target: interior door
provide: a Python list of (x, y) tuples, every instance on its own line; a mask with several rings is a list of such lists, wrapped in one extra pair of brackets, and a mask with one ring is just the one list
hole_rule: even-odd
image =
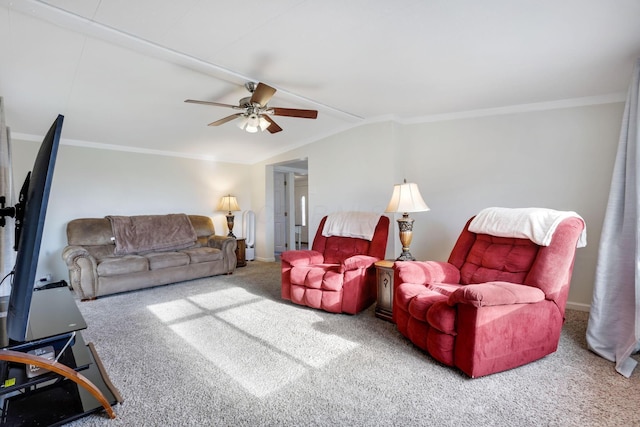
[(287, 220), (286, 222), (287, 208), (286, 173), (282, 172), (275, 172), (274, 175), (274, 251), (276, 254), (281, 253), (287, 250), (286, 244), (287, 240)]

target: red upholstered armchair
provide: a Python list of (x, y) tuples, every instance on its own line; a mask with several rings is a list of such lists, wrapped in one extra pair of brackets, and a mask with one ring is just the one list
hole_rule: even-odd
[[(506, 370), (529, 363), (556, 351), (560, 336), (575, 257), (576, 247), (586, 245), (583, 220), (574, 212), (561, 212), (544, 209), (520, 209), (490, 208), (477, 215), (478, 222), (468, 221), (451, 252), (448, 262), (424, 261), (394, 263), (395, 284), (393, 318), (399, 331), (417, 346), (445, 365), (455, 366), (472, 378)], [(501, 217), (502, 214), (517, 215), (522, 227), (514, 232)], [(485, 233), (487, 222), (488, 211), (491, 234)]]
[[(282, 253), (281, 258), (282, 273), (281, 277), (282, 283), (281, 294), (283, 299), (290, 300), (295, 303), (331, 312), (355, 314), (370, 306), (376, 299), (377, 291), (374, 262), (384, 259), (385, 255), (389, 225), (389, 218), (385, 216), (359, 213), (341, 213), (336, 215), (354, 214), (358, 218), (368, 220), (370, 231), (366, 238), (341, 235), (322, 235), (329, 217), (322, 218), (315, 236), (311, 250), (293, 250)], [(358, 223), (361, 227), (365, 221), (359, 220)]]

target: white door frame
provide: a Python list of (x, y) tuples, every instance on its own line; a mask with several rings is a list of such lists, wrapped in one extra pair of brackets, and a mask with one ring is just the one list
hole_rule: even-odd
[[(307, 161), (305, 158), (303, 161), (299, 160), (272, 165), (275, 180), (275, 173), (287, 173), (287, 185), (286, 190), (287, 198), (287, 215), (285, 221), (286, 232), (287, 250), (295, 249), (295, 214), (296, 210), (295, 201), (295, 195), (294, 174), (299, 173), (308, 174)], [(272, 205), (275, 212), (275, 190), (271, 187), (270, 194), (266, 194), (266, 198), (274, 201)], [(274, 214), (271, 217), (271, 224), (264, 224), (269, 227), (274, 231), (274, 241), (275, 239), (275, 227)], [(273, 246), (271, 254), (276, 252)]]

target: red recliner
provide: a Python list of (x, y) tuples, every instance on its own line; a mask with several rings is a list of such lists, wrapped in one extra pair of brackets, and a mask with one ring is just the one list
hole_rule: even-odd
[(562, 219), (556, 227), (548, 246), (541, 246), (526, 238), (500, 237), (468, 231), (473, 218), (467, 222), (450, 255), (448, 262), (427, 261), (399, 262), (394, 263), (394, 295), (393, 318), (400, 333), (443, 364), (457, 367), (470, 377), (477, 377), (502, 371), (526, 364), (556, 351), (561, 333), (574, 262), (577, 243), (584, 229), (584, 222), (578, 215)]
[(281, 292), (282, 298), (298, 304), (335, 313), (344, 313), (355, 314), (370, 306), (377, 299), (377, 289), (374, 262), (384, 259), (390, 222), (387, 216), (380, 216), (371, 239), (337, 236), (324, 237), (322, 233), (327, 217), (321, 220), (310, 250), (295, 250), (283, 252), (281, 256), (282, 273), (281, 277), (282, 283)]

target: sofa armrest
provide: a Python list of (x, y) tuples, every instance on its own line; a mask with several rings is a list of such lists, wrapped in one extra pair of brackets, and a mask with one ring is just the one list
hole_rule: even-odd
[(286, 251), (281, 254), (281, 260), (288, 263), (292, 266), (304, 266), (308, 265), (321, 264), (324, 262), (324, 258), (323, 254), (317, 251), (311, 250), (289, 250), (291, 251)]
[(364, 268), (365, 269), (370, 267), (376, 262), (381, 260), (375, 257), (364, 255), (355, 255), (344, 260), (341, 265), (341, 272), (352, 270), (360, 269)]
[(69, 271), (69, 278), (71, 287), (77, 292), (82, 300), (93, 299), (97, 297), (98, 283), (97, 262), (87, 249), (81, 246), (72, 245), (64, 248), (62, 253), (62, 257), (66, 264)]
[(482, 307), (503, 305), (537, 303), (545, 299), (545, 294), (541, 289), (525, 285), (507, 282), (488, 282), (486, 283), (463, 286), (454, 292), (449, 296), (448, 303), (451, 306), (458, 304), (464, 304), (471, 305), (475, 307)]
[(217, 235), (210, 235), (207, 240), (207, 246), (213, 248), (224, 250), (225, 246), (231, 244), (232, 241), (235, 242), (235, 238), (225, 236)]
[(431, 261), (396, 261), (393, 265), (400, 283), (430, 284), (439, 283), (460, 283), (460, 272), (455, 266), (447, 262)]
[(221, 250), (226, 263), (227, 273), (230, 274), (235, 270), (237, 263), (236, 251), (237, 245), (237, 240), (232, 237), (217, 235), (212, 235), (208, 237), (207, 243), (208, 247), (215, 248)]

